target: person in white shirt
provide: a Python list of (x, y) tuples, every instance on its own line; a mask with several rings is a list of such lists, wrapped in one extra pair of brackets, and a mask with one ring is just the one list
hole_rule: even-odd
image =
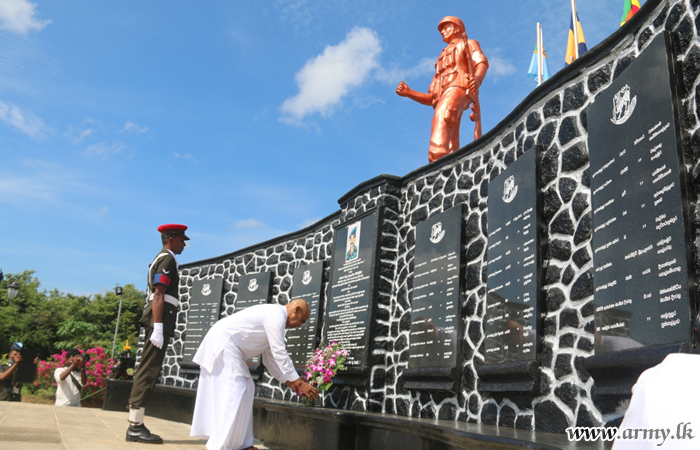
[(289, 387), (297, 394), (313, 400), (318, 397), (318, 390), (300, 379), (286, 350), (284, 335), (285, 328), (298, 328), (308, 320), (310, 313), (307, 303), (302, 299), (296, 299), (285, 305), (265, 304), (250, 307), (216, 322), (206, 335), (193, 359), (201, 367), (191, 431), (191, 436), (208, 437), (207, 450), (253, 450), (253, 425), (252, 412), (255, 387), (245, 360), (262, 354), (263, 363), (272, 376)]
[(77, 349), (72, 349), (67, 352), (67, 357), (66, 366), (62, 368), (57, 368), (54, 372), (54, 378), (57, 384), (55, 406), (69, 406), (80, 407), (81, 393), (82, 389), (87, 383), (87, 376), (85, 368), (85, 362)]
[(674, 450), (694, 450), (700, 448), (700, 409), (697, 405), (700, 401), (700, 388), (698, 388), (698, 373), (700, 373), (700, 354), (691, 354), (671, 353), (661, 363), (643, 372), (632, 389), (632, 397), (617, 434), (618, 438), (613, 445), (612, 450), (649, 450), (653, 449)]

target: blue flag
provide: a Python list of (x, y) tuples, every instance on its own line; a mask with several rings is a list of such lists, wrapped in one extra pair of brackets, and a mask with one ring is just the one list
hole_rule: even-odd
[[(536, 81), (538, 77), (538, 50), (536, 45), (533, 55), (530, 66), (528, 71), (527, 76)], [(550, 78), (551, 76), (546, 57), (546, 53), (543, 48), (543, 82)]]

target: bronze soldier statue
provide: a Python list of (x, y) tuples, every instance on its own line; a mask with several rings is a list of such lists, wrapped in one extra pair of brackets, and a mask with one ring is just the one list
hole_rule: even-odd
[(463, 111), (471, 107), (470, 119), (475, 122), (474, 140), (482, 135), (478, 90), (483, 81), (489, 66), (488, 61), (481, 49), (478, 41), (468, 39), (463, 22), (458, 17), (446, 16), (437, 26), (447, 45), (440, 55), (435, 66), (435, 74), (427, 93), (418, 92), (409, 88), (403, 80), (396, 89), (398, 95), (410, 98), (422, 104), (434, 106), (435, 112), (432, 121), (431, 137), (429, 151), (429, 161), (432, 162), (458, 149), (459, 145), (459, 130)]

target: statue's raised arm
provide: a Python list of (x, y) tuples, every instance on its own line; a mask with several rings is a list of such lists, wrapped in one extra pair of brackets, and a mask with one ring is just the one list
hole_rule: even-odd
[(407, 84), (402, 80), (397, 87), (396, 92), (399, 96), (407, 97), (415, 101), (425, 105), (432, 106), (432, 100), (430, 94), (418, 92), (413, 90), (409, 88)]
[(446, 16), (437, 26), (447, 45), (438, 58), (435, 67), (435, 74), (427, 94), (410, 89), (403, 80), (396, 89), (397, 94), (423, 104), (433, 106), (435, 110), (432, 125), (429, 153), (429, 162), (434, 161), (459, 148), (459, 130), (463, 111), (471, 107), (470, 119), (475, 122), (474, 139), (481, 137), (481, 119), (478, 90), (484, 79), (488, 68), (488, 61), (481, 49), (478, 41), (468, 39), (463, 22), (458, 17)]

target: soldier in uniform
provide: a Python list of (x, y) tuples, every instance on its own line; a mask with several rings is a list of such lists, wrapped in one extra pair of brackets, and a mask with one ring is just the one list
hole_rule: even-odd
[(22, 345), (18, 343), (13, 343), (8, 354), (10, 364), (0, 366), (0, 401), (21, 402), (21, 391), (22, 383), (16, 380), (17, 370), (22, 359), (20, 352)]
[(432, 162), (458, 149), (459, 145), (459, 130), (463, 112), (471, 106), (470, 119), (476, 123), (475, 127), (474, 138), (478, 139), (481, 135), (481, 122), (478, 89), (482, 83), (488, 69), (488, 61), (481, 49), (478, 41), (468, 39), (463, 22), (458, 17), (446, 16), (437, 26), (447, 45), (440, 55), (435, 66), (436, 70), (428, 93), (413, 91), (403, 80), (398, 86), (396, 91), (398, 95), (410, 98), (417, 102), (434, 107), (435, 111), (432, 122), (429, 152), (429, 161)]
[(135, 373), (129, 403), (129, 426), (126, 437), (126, 441), (148, 443), (163, 443), (162, 439), (148, 430), (143, 423), (146, 404), (149, 396), (154, 388), (166, 353), (167, 343), (174, 335), (177, 314), (179, 277), (177, 261), (175, 255), (181, 254), (186, 245), (185, 241), (190, 239), (184, 234), (188, 226), (175, 224), (161, 225), (158, 230), (161, 234), (163, 248), (151, 263), (148, 274), (149, 302), (140, 320), (146, 331), (144, 345), (140, 363)]

